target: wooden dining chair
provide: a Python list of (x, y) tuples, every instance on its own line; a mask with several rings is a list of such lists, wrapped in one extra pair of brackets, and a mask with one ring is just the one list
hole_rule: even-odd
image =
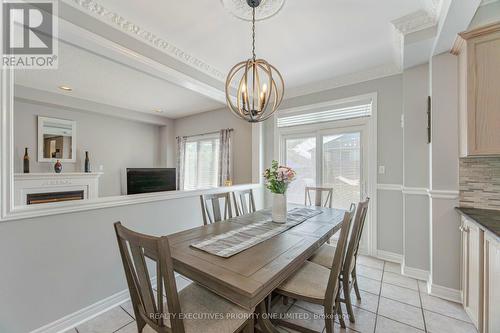
[[(315, 206), (328, 208), (332, 208), (332, 204), (333, 188), (317, 187), (311, 187), (307, 186), (309, 187), (305, 187), (305, 206), (311, 206), (313, 205), (311, 197), (311, 192), (315, 193), (314, 207)], [(323, 201), (323, 194), (327, 195)]]
[[(202, 195), (200, 196), (202, 212), (203, 217), (204, 225), (206, 225), (228, 219), (233, 217), (232, 207), (231, 202), (230, 195), (230, 191), (225, 193), (211, 194)], [(224, 215), (221, 214), (221, 204), (220, 200), (224, 200)]]
[[(178, 292), (176, 284), (169, 244), (167, 237), (155, 237), (134, 232), (126, 228), (118, 221), (114, 226), (137, 325), (139, 333), (173, 333), (206, 332), (216, 333), (221, 332), (254, 332), (253, 321), (251, 312), (229, 302), (197, 284), (193, 283)], [(157, 276), (157, 289), (155, 294), (150, 278)], [(224, 314), (224, 319), (218, 320), (211, 318), (210, 313), (217, 315)], [(166, 303), (163, 302), (163, 294), (166, 294)], [(151, 261), (155, 265), (148, 265), (146, 261)], [(203, 316), (191, 316), (191, 314), (199, 314)], [(152, 275), (149, 268), (154, 267)]]
[(236, 215), (239, 216), (254, 212), (256, 211), (254, 197), (252, 188), (247, 190), (239, 191), (233, 191), (233, 198), (235, 209)]
[[(349, 316), (349, 320), (354, 323), (355, 321), (350, 295), (353, 287), (355, 291), (357, 299), (361, 301), (361, 296), (359, 290), (356, 271), (356, 266), (358, 254), (359, 246), (365, 222), (369, 204), (369, 197), (364, 202), (360, 202), (357, 207), (350, 238), (345, 261), (340, 276), (342, 283), (343, 298), (340, 299), (341, 302), (346, 304), (346, 308)], [(309, 260), (324, 267), (331, 267), (336, 252), (336, 248), (333, 245), (323, 244)]]
[[(337, 313), (341, 326), (345, 327), (340, 306), (339, 290), (340, 282), (339, 277), (346, 253), (347, 245), (347, 241), (352, 220), (353, 212), (345, 212), (337, 246), (332, 264), (328, 269), (322, 266), (308, 261), (292, 276), (286, 280), (274, 292), (293, 299), (299, 299), (311, 303), (322, 305), (324, 308), (324, 318), (327, 333), (333, 333), (334, 319)], [(274, 322), (279, 325), (303, 332), (314, 332), (307, 328), (279, 319)]]

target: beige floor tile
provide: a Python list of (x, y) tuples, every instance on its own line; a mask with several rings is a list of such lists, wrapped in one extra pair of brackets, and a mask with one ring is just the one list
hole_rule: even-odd
[(363, 277), (364, 276), (358, 276), (357, 278), (359, 289), (377, 295), (381, 294), (380, 293), (380, 288), (381, 282), (379, 281)]
[(378, 314), (391, 319), (420, 329), (424, 329), (424, 323), (421, 308), (416, 307), (382, 297), (381, 296), (379, 306), (379, 310)]
[(126, 302), (121, 304), (120, 306), (132, 317), (135, 319), (135, 315), (131, 301), (130, 300)]
[[(351, 323), (348, 318), (347, 312), (345, 311), (345, 307), (343, 307), (344, 319), (347, 327), (352, 329), (358, 332), (365, 333), (373, 333), (375, 326), (375, 322), (376, 316), (374, 313), (355, 307), (353, 309), (355, 319), (355, 323)], [(338, 319), (335, 320), (338, 322)]]
[(404, 303), (412, 305), (417, 307), (421, 307), (420, 298), (418, 291), (413, 290), (406, 288), (386, 283), (382, 283), (381, 296)]
[(428, 310), (457, 319), (469, 322), (471, 322), (470, 319), (463, 308), (461, 304), (449, 301), (436, 297), (426, 294), (421, 294), (423, 309)]
[(423, 333), (424, 331), (395, 321), (378, 315), (375, 333)]
[(418, 291), (417, 280), (412, 278), (407, 277), (402, 275), (390, 272), (384, 272), (383, 281), (383, 282), (411, 289)]
[(375, 268), (358, 264), (356, 267), (356, 272), (358, 276), (362, 276), (380, 281), (381, 281), (383, 271)]
[(113, 332), (125, 326), (129, 323), (133, 321), (133, 318), (125, 312), (122, 308), (118, 306), (76, 327), (79, 333), (108, 333)]
[(386, 272), (390, 272), (394, 273), (401, 274), (401, 265), (398, 263), (389, 262), (385, 262), (384, 271)]
[(357, 260), (357, 264), (359, 264), (373, 268), (381, 270), (383, 270), (384, 265), (384, 261), (373, 257), (368, 256), (360, 255)]
[(131, 323), (122, 328), (115, 333), (138, 333), (138, 331), (137, 326), (135, 321)]
[(474, 326), (470, 323), (458, 320), (445, 316), (432, 312), (424, 310), (424, 314), (426, 323), (427, 331), (430, 333), (440, 333), (444, 332), (463, 333), (478, 333)]
[(351, 301), (353, 305), (368, 311), (375, 312), (377, 311), (378, 303), (378, 295), (373, 294), (362, 290), (360, 290), (361, 297), (361, 301), (357, 300), (357, 298), (354, 290), (352, 290), (350, 295)]

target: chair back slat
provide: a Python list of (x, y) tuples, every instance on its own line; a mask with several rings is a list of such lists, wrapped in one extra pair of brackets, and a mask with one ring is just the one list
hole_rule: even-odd
[(154, 298), (153, 294), (154, 294), (152, 287), (150, 278), (143, 251), (139, 246), (134, 245), (130, 244), (129, 246), (132, 254), (133, 264), (135, 268), (135, 275), (137, 276), (138, 284), (138, 291), (140, 295), (142, 305), (146, 313), (158, 313), (156, 304)]
[[(305, 187), (305, 206), (312, 206), (311, 192), (315, 192), (314, 206), (328, 208), (332, 208), (332, 204), (333, 188), (317, 187)], [(323, 202), (323, 194), (327, 194), (324, 200)]]
[(340, 274), (346, 254), (347, 244), (347, 239), (349, 234), (354, 213), (353, 211), (348, 211), (350, 212), (345, 212), (339, 237), (333, 260), (331, 269), (327, 288), (325, 296), (325, 309), (333, 309), (339, 288), (339, 278)]
[[(114, 224), (121, 257), (139, 332), (148, 324), (154, 330), (159, 333), (185, 333), (184, 324), (180, 316), (181, 310), (177, 290), (168, 240), (165, 236), (160, 238), (137, 233), (126, 228), (119, 222)], [(157, 292), (155, 300), (151, 277), (146, 260), (154, 260), (154, 267), (157, 279)], [(163, 291), (166, 291), (168, 313), (163, 303)], [(170, 318), (170, 326), (167, 326), (166, 318)]]
[(233, 192), (233, 199), (235, 207), (235, 211), (237, 216), (246, 215), (244, 214), (252, 213), (256, 211), (254, 197), (252, 189), (247, 189), (249, 190), (237, 191)]
[[(233, 217), (232, 212), (232, 208), (230, 196), (230, 192), (223, 193), (202, 195), (200, 197), (203, 219), (205, 225), (224, 220), (228, 219)], [(220, 206), (220, 201), (222, 198), (224, 201), (224, 214), (222, 217), (222, 212)], [(208, 208), (211, 207), (211, 209)]]
[(347, 251), (346, 258), (342, 274), (347, 277), (349, 277), (353, 270), (356, 262), (356, 258), (358, 254), (359, 246), (368, 210), (369, 204), (369, 197), (364, 201), (359, 203), (356, 210), (356, 214), (354, 220), (350, 239)]

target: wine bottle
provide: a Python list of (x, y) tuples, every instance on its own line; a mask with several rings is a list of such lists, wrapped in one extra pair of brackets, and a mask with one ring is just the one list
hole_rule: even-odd
[(88, 152), (87, 150), (85, 153), (86, 154), (84, 168), (84, 172), (86, 173), (90, 173), (91, 171), (90, 166), (90, 162)]
[(23, 172), (25, 173), (29, 173), (30, 171), (30, 162), (28, 153), (28, 149), (26, 146), (25, 151), (25, 152), (23, 160)]

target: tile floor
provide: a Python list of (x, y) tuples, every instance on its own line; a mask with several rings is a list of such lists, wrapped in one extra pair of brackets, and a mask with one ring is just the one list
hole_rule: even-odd
[[(356, 323), (352, 324), (346, 318), (347, 330), (341, 329), (338, 323), (335, 328), (335, 332), (386, 333), (420, 333), (424, 332), (437, 333), (478, 333), (460, 305), (426, 294), (425, 283), (400, 275), (400, 265), (368, 257), (359, 257), (358, 264), (359, 286), (361, 290), (362, 301), (357, 301), (353, 291), (351, 298), (353, 300)], [(137, 333), (137, 328), (134, 320), (134, 316), (130, 302), (126, 302), (72, 329), (67, 333)], [(291, 303), (286, 306), (280, 303), (275, 307), (274, 311), (297, 315), (301, 318), (300, 325), (319, 331), (324, 331), (324, 322), (320, 319), (315, 319), (314, 313), (323, 314), (323, 309), (319, 306), (298, 301)], [(180, 289), (191, 282), (181, 276), (178, 283)], [(279, 328), (284, 333), (294, 333), (291, 329)]]

